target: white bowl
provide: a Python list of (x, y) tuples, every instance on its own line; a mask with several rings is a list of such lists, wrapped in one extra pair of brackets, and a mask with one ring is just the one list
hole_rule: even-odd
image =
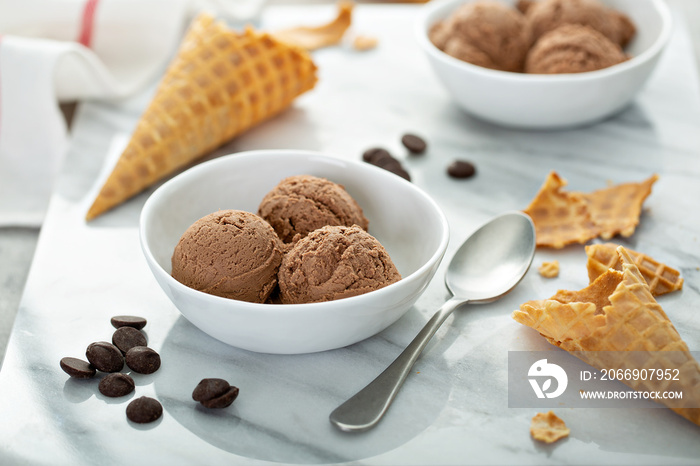
[[(257, 352), (290, 354), (315, 352), (347, 346), (376, 334), (397, 320), (415, 303), (434, 275), (447, 247), (449, 231), (445, 216), (435, 202), (416, 186), (389, 172), (363, 162), (346, 160), (311, 152), (270, 150), (235, 154), (200, 164), (171, 179), (155, 191), (144, 205), (140, 220), (140, 239), (145, 258), (158, 283), (181, 313), (193, 324), (211, 336), (230, 345)], [(238, 209), (256, 213), (262, 197), (286, 176), (307, 174), (326, 178), (343, 185), (362, 207), (369, 222), (369, 232), (383, 244), (403, 277), (399, 282), (363, 295), (329, 302), (291, 305), (249, 303), (210, 295), (190, 288), (173, 279), (170, 274), (172, 253), (181, 235), (196, 220), (219, 209)]]
[[(426, 5), (417, 26), (417, 35), (420, 46), (425, 52), (436, 74), (458, 104), (469, 113), (482, 119), (504, 126), (531, 129), (553, 129), (573, 127), (591, 123), (615, 114), (629, 104), (650, 76), (671, 34), (672, 20), (668, 7), (663, 0), (602, 0), (603, 3), (628, 15), (636, 25), (637, 33), (625, 51), (634, 57), (622, 63), (600, 70), (576, 74), (542, 75), (497, 71), (470, 64), (446, 54), (433, 45), (428, 36), (429, 28), (438, 21), (444, 19), (460, 5), (474, 0), (437, 0)], [(498, 0), (513, 6), (516, 0)]]

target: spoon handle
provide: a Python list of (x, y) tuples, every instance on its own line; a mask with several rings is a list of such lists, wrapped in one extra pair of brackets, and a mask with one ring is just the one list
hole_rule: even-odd
[(455, 308), (467, 301), (453, 298), (445, 303), (433, 316), (407, 347), (395, 360), (392, 364), (364, 388), (333, 411), (330, 415), (330, 422), (343, 431), (356, 432), (368, 430), (376, 425), (386, 412), (412, 368), (414, 364), (434, 334)]

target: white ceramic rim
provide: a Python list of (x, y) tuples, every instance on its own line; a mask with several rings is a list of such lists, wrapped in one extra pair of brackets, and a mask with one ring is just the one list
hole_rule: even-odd
[(427, 32), (432, 24), (437, 18), (432, 18), (436, 11), (445, 8), (448, 4), (460, 4), (465, 0), (434, 0), (426, 5), (416, 25), (416, 33), (419, 43), (423, 49), (433, 57), (452, 66), (460, 67), (473, 73), (482, 75), (488, 78), (495, 78), (505, 80), (515, 80), (529, 82), (559, 82), (563, 80), (572, 81), (586, 81), (622, 72), (650, 60), (660, 52), (669, 40), (672, 30), (672, 17), (668, 6), (664, 0), (647, 0), (654, 6), (662, 21), (661, 32), (651, 46), (639, 54), (622, 63), (598, 70), (581, 73), (571, 73), (551, 75), (543, 74), (528, 74), (489, 69), (469, 63), (451, 56), (438, 49), (429, 39)]
[[(364, 169), (375, 170), (391, 176), (396, 176), (383, 169), (369, 164), (319, 152), (287, 149), (283, 150), (259, 150), (247, 151), (225, 155), (209, 161), (203, 162), (177, 175), (155, 190), (146, 201), (141, 211), (139, 225), (139, 234), (142, 251), (147, 256), (148, 262), (155, 265), (161, 273), (170, 284), (184, 293), (197, 293), (203, 300), (218, 304), (231, 302), (231, 299), (212, 295), (186, 286), (176, 280), (162, 268), (153, 255), (145, 240), (145, 220), (157, 199), (165, 193), (173, 189), (173, 185), (182, 179), (197, 177), (199, 173), (217, 165), (227, 163), (232, 158), (255, 158), (260, 159), (266, 156), (294, 155), (306, 157), (327, 158), (353, 165), (360, 166)], [(421, 189), (412, 183), (397, 176), (396, 182), (408, 184), (416, 193), (431, 205), (437, 214), (441, 231), (440, 243), (428, 261), (408, 276), (397, 282), (372, 292), (341, 299), (346, 304), (356, 304), (355, 308), (361, 308), (368, 301), (374, 301), (378, 295), (390, 293), (397, 287), (406, 285), (426, 273), (428, 269), (441, 261), (445, 253), (449, 239), (449, 225), (443, 211), (433, 199)], [(302, 311), (306, 309), (310, 312), (322, 311), (323, 307), (332, 306), (335, 301), (295, 304), (276, 304), (254, 303), (235, 300), (239, 311), (275, 314), (292, 310)]]

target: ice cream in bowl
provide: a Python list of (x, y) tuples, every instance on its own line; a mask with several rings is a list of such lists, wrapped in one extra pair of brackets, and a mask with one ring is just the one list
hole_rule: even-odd
[(387, 171), (365, 163), (317, 153), (298, 151), (254, 151), (222, 157), (193, 167), (157, 188), (143, 207), (140, 224), (140, 237), (144, 256), (158, 284), (182, 315), (205, 333), (232, 346), (259, 352), (289, 354), (323, 351), (350, 345), (376, 334), (400, 318), (416, 302), (431, 280), (444, 254), (448, 239), (447, 219), (433, 200), (415, 185)]
[(457, 104), (474, 116), (500, 125), (528, 129), (552, 129), (573, 127), (593, 123), (609, 117), (629, 105), (651, 75), (670, 36), (672, 25), (670, 11), (663, 0), (437, 0), (426, 5), (417, 26), (418, 41), (439, 79)]

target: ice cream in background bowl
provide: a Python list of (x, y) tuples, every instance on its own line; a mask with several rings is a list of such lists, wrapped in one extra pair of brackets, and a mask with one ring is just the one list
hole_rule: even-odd
[(529, 51), (526, 58), (524, 70), (526, 73), (547, 74), (584, 73), (604, 69), (625, 62), (629, 58), (620, 47), (613, 43), (598, 31), (590, 27), (576, 24), (566, 24), (547, 32), (541, 36)]
[(519, 72), (523, 70), (526, 55), (533, 41), (532, 30), (523, 14), (505, 3), (490, 0), (475, 2), (466, 2), (456, 8), (448, 17), (433, 24), (429, 32), (429, 36), (434, 45), (449, 55), (475, 65), (502, 71)]
[[(447, 90), (450, 98), (470, 114), (498, 125), (527, 129), (553, 129), (574, 127), (594, 123), (615, 114), (630, 104), (651, 75), (671, 34), (672, 26), (671, 15), (664, 0), (534, 0), (526, 2), (510, 0), (436, 0), (425, 6), (417, 24), (416, 32), (419, 44), (425, 53), (438, 79)], [(460, 50), (471, 47), (470, 56), (478, 56), (478, 52), (490, 53), (484, 43), (495, 37), (507, 45), (498, 49), (514, 51), (513, 43), (521, 43), (530, 31), (532, 46), (523, 58), (523, 72), (506, 71), (501, 67), (488, 67), (468, 57), (471, 62), (448, 53), (458, 46), (447, 47), (448, 40), (440, 37), (442, 25), (449, 25), (460, 12), (464, 15), (497, 3), (502, 7), (487, 7), (493, 10), (504, 8), (515, 11), (516, 4), (529, 4), (529, 11), (518, 20), (511, 19), (507, 28), (499, 24), (480, 27), (485, 31), (473, 37), (460, 31), (466, 21), (452, 26), (452, 36), (471, 45), (462, 45)], [(574, 18), (579, 26), (572, 36), (559, 21), (563, 18)], [(527, 17), (527, 24), (519, 25)], [(516, 31), (512, 37), (506, 33)]]
[[(433, 200), (415, 185), (389, 172), (365, 163), (311, 152), (295, 151), (254, 151), (219, 158), (196, 166), (168, 181), (155, 191), (144, 205), (140, 223), (140, 239), (145, 258), (158, 284), (175, 307), (194, 325), (211, 336), (228, 344), (251, 351), (286, 354), (315, 352), (347, 346), (376, 334), (400, 318), (418, 299), (432, 278), (445, 252), (449, 231), (444, 214)], [(171, 264), (173, 253), (184, 232), (197, 221), (218, 211), (234, 211), (257, 212), (263, 198), (284, 179), (300, 175), (312, 175), (342, 185), (361, 208), (368, 223), (368, 233), (382, 245), (402, 278), (396, 282), (390, 272), (387, 282), (380, 289), (329, 301), (294, 304), (267, 304), (230, 299), (196, 290), (173, 278)], [(367, 283), (379, 278), (382, 259), (378, 248), (367, 248), (366, 263), (374, 262)], [(342, 227), (358, 234), (362, 227)], [(367, 243), (363, 240), (357, 242), (359, 252)]]
[(627, 46), (636, 33), (636, 27), (628, 15), (614, 7), (614, 2), (608, 4), (600, 0), (519, 0), (516, 6), (526, 17), (531, 26), (533, 41), (537, 40), (547, 33), (567, 24), (575, 24), (589, 27), (599, 32), (615, 44), (623, 48)]

